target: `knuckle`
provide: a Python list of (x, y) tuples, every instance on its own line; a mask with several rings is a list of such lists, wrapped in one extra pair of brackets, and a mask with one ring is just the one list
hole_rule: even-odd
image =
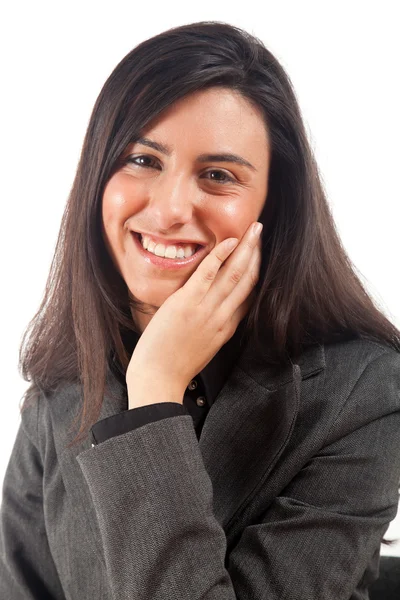
[(226, 334), (226, 328), (225, 323), (221, 323), (217, 326), (216, 333), (220, 335), (221, 335), (221, 337), (225, 338)]
[(215, 279), (215, 271), (211, 268), (209, 266), (209, 268), (205, 270), (202, 276), (204, 281), (207, 282), (211, 281)]
[(214, 256), (218, 261), (218, 263), (223, 263), (226, 257), (221, 254), (220, 255), (220, 250), (218, 247), (218, 252), (217, 250), (214, 254)]
[(230, 274), (230, 278), (234, 283), (238, 283), (241, 279), (243, 275), (243, 272), (240, 270), (236, 268)]

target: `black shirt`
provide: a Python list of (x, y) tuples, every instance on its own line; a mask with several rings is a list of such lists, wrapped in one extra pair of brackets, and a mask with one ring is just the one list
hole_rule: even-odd
[[(245, 319), (242, 319), (233, 336), (221, 348), (201, 372), (192, 379), (184, 393), (183, 404), (175, 402), (161, 402), (126, 410), (101, 420), (94, 424), (91, 429), (92, 441), (93, 446), (115, 436), (120, 435), (150, 422), (177, 415), (192, 415), (197, 437), (199, 438), (207, 413), (227, 380), (245, 345)], [(140, 335), (132, 332), (124, 339), (128, 352), (133, 352)], [(125, 375), (114, 366), (112, 370), (113, 375), (126, 387)]]

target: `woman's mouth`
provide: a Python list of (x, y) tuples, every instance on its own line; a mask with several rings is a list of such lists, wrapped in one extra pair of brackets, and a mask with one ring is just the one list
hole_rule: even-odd
[(194, 254), (190, 256), (181, 258), (171, 258), (158, 256), (152, 252), (150, 252), (144, 248), (141, 241), (142, 237), (141, 234), (131, 231), (132, 238), (135, 246), (144, 260), (150, 265), (150, 264), (162, 269), (175, 270), (183, 268), (190, 265), (197, 264), (204, 258), (207, 253), (207, 246), (197, 246)]

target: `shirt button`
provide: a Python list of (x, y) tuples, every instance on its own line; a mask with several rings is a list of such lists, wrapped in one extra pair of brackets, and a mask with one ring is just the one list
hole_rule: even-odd
[(196, 399), (196, 402), (199, 407), (200, 406), (204, 406), (206, 401), (205, 397), (203, 396), (201, 396)]
[(189, 383), (188, 388), (189, 390), (193, 390), (197, 388), (197, 381), (195, 380), (193, 380)]

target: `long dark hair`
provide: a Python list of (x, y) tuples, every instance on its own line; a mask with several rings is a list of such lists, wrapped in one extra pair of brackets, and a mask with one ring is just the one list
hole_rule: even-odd
[(290, 79), (278, 61), (259, 39), (235, 26), (216, 21), (194, 23), (169, 29), (141, 43), (124, 57), (106, 81), (96, 101), (88, 126), (76, 174), (66, 207), (42, 303), (26, 330), (21, 343), (19, 368), (24, 380), (33, 382), (25, 393), (23, 408), (40, 392), (53, 392), (64, 383), (78, 383), (83, 391), (78, 434), (70, 445), (83, 439), (99, 416), (111, 360), (116, 360), (124, 371), (131, 358), (124, 342), (124, 332), (135, 331), (130, 308), (141, 309), (140, 304), (130, 298), (126, 284), (113, 266), (102, 237), (101, 202), (106, 183), (119, 167), (120, 158), (126, 148), (154, 118), (180, 98), (197, 90), (218, 86), (236, 90), (262, 110), (270, 137), (271, 151), (268, 198), (259, 220), (264, 223), (261, 273), (252, 307), (246, 318), (246, 330), (261, 360), (277, 366), (287, 364), (289, 357), (297, 356), (309, 345), (358, 338), (368, 338), (388, 345), (400, 352), (400, 332), (375, 305), (358, 278), (338, 236)]

